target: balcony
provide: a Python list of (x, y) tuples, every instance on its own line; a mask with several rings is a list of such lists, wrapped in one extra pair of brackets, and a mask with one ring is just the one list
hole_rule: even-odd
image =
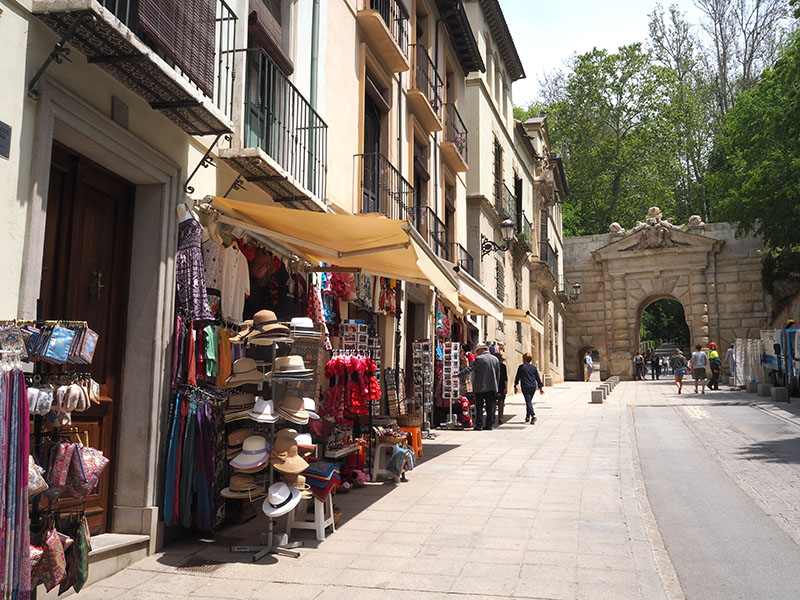
[(463, 269), (471, 276), (476, 277), (476, 274), (474, 266), (474, 260), (471, 254), (459, 243), (452, 243), (452, 253), (453, 261), (459, 269)]
[(557, 282), (559, 278), (558, 265), (558, 255), (552, 247), (547, 241), (541, 241), (541, 253), (540, 260), (545, 263), (553, 277)]
[(442, 131), (441, 111), (442, 107), (441, 98), (443, 83), (425, 47), (418, 44), (412, 44), (413, 67), (411, 81), (411, 86), (408, 92), (408, 102), (409, 108), (417, 117), (422, 126), (429, 132), (435, 132)]
[[(85, 55), (89, 62), (99, 66), (190, 135), (222, 134), (232, 132), (235, 34), (237, 17), (223, 0), (216, 0), (213, 6), (206, 3), (175, 3), (170, 5), (171, 14), (166, 18), (154, 11), (153, 2), (130, 0), (33, 0), (30, 10), (62, 39)], [(29, 92), (35, 98), (36, 90)]]
[(381, 213), (391, 219), (405, 220), (414, 223), (413, 204), (414, 189), (384, 155), (378, 153), (357, 155), (359, 172), (361, 176), (361, 190), (362, 194), (361, 207), (361, 213)]
[(468, 170), (467, 137), (467, 130), (461, 117), (454, 104), (448, 102), (445, 106), (445, 131), (443, 140), (440, 143), (440, 148), (445, 162), (456, 172), (465, 172)]
[(517, 242), (523, 246), (528, 252), (532, 251), (532, 243), (533, 239), (532, 224), (523, 213), (520, 220), (518, 229), (515, 235)]
[(496, 209), (501, 218), (505, 219), (507, 218), (514, 222), (516, 228), (518, 225), (518, 219), (516, 198), (513, 192), (503, 182), (501, 192), (498, 198), (496, 196)]
[(426, 241), (435, 254), (440, 258), (444, 260), (450, 260), (449, 251), (447, 240), (447, 229), (443, 221), (439, 219), (434, 210), (426, 206), (421, 209), (419, 216), (419, 222), (415, 224), (416, 228)]
[(400, 0), (359, 0), (359, 9), (357, 13), (357, 20), (363, 31), (366, 38), (372, 49), (381, 61), (393, 72), (403, 72), (409, 70), (410, 64), (408, 56), (410, 23), (408, 15)]
[(244, 148), (219, 150), (219, 157), (237, 171), (248, 181), (254, 183), (271, 195), (276, 202), (295, 208), (303, 208), (324, 212), (327, 166), (327, 125), (264, 50), (248, 52), (248, 65), (246, 86)]

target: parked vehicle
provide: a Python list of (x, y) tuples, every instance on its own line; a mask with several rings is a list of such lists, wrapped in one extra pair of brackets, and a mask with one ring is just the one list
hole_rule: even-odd
[(782, 329), (761, 330), (762, 353), (761, 364), (765, 371), (766, 379), (774, 385), (788, 388), (791, 394), (797, 394), (800, 390), (798, 383), (800, 379), (800, 337), (800, 329), (791, 327), (795, 322), (791, 321)]

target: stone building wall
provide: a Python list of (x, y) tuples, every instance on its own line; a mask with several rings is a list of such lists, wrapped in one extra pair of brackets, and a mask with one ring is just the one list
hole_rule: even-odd
[(763, 289), (761, 282), (761, 242), (753, 237), (735, 238), (735, 224), (715, 223), (687, 231), (669, 229), (668, 242), (657, 248), (641, 239), (646, 232), (623, 232), (565, 239), (564, 269), (569, 281), (580, 281), (582, 294), (579, 299), (569, 305), (566, 320), (565, 358), (567, 379), (581, 379), (581, 359), (588, 347), (599, 350), (602, 377), (613, 375), (630, 378), (632, 374), (632, 359), (638, 346), (641, 314), (648, 305), (661, 298), (671, 298), (682, 302), (693, 345), (700, 342), (705, 348), (710, 341), (716, 341), (723, 354), (736, 338), (758, 338), (761, 329), (768, 326), (772, 300)]

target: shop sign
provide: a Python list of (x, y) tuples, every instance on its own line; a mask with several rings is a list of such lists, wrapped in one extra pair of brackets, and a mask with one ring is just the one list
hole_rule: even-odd
[(11, 126), (1, 121), (0, 122), (0, 156), (9, 159), (10, 155), (11, 137), (11, 133), (12, 129)]

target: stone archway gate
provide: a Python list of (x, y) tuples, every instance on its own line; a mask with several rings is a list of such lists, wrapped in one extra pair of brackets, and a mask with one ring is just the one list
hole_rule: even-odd
[(759, 337), (760, 329), (767, 327), (772, 302), (761, 285), (761, 241), (751, 237), (735, 238), (735, 225), (729, 223), (705, 224), (694, 216), (686, 226), (677, 226), (661, 218), (661, 211), (654, 206), (648, 212), (646, 221), (627, 231), (614, 222), (607, 234), (564, 239), (564, 271), (569, 283), (580, 282), (582, 294), (567, 306), (565, 330), (567, 379), (582, 379), (579, 362), (569, 360), (581, 348), (589, 346), (599, 349), (603, 358), (600, 372), (603, 378), (614, 375), (631, 379), (633, 356), (638, 344), (641, 312), (652, 302), (661, 298), (673, 298), (683, 305), (692, 345), (699, 343), (706, 347), (709, 341), (717, 341), (722, 355), (736, 338)]

